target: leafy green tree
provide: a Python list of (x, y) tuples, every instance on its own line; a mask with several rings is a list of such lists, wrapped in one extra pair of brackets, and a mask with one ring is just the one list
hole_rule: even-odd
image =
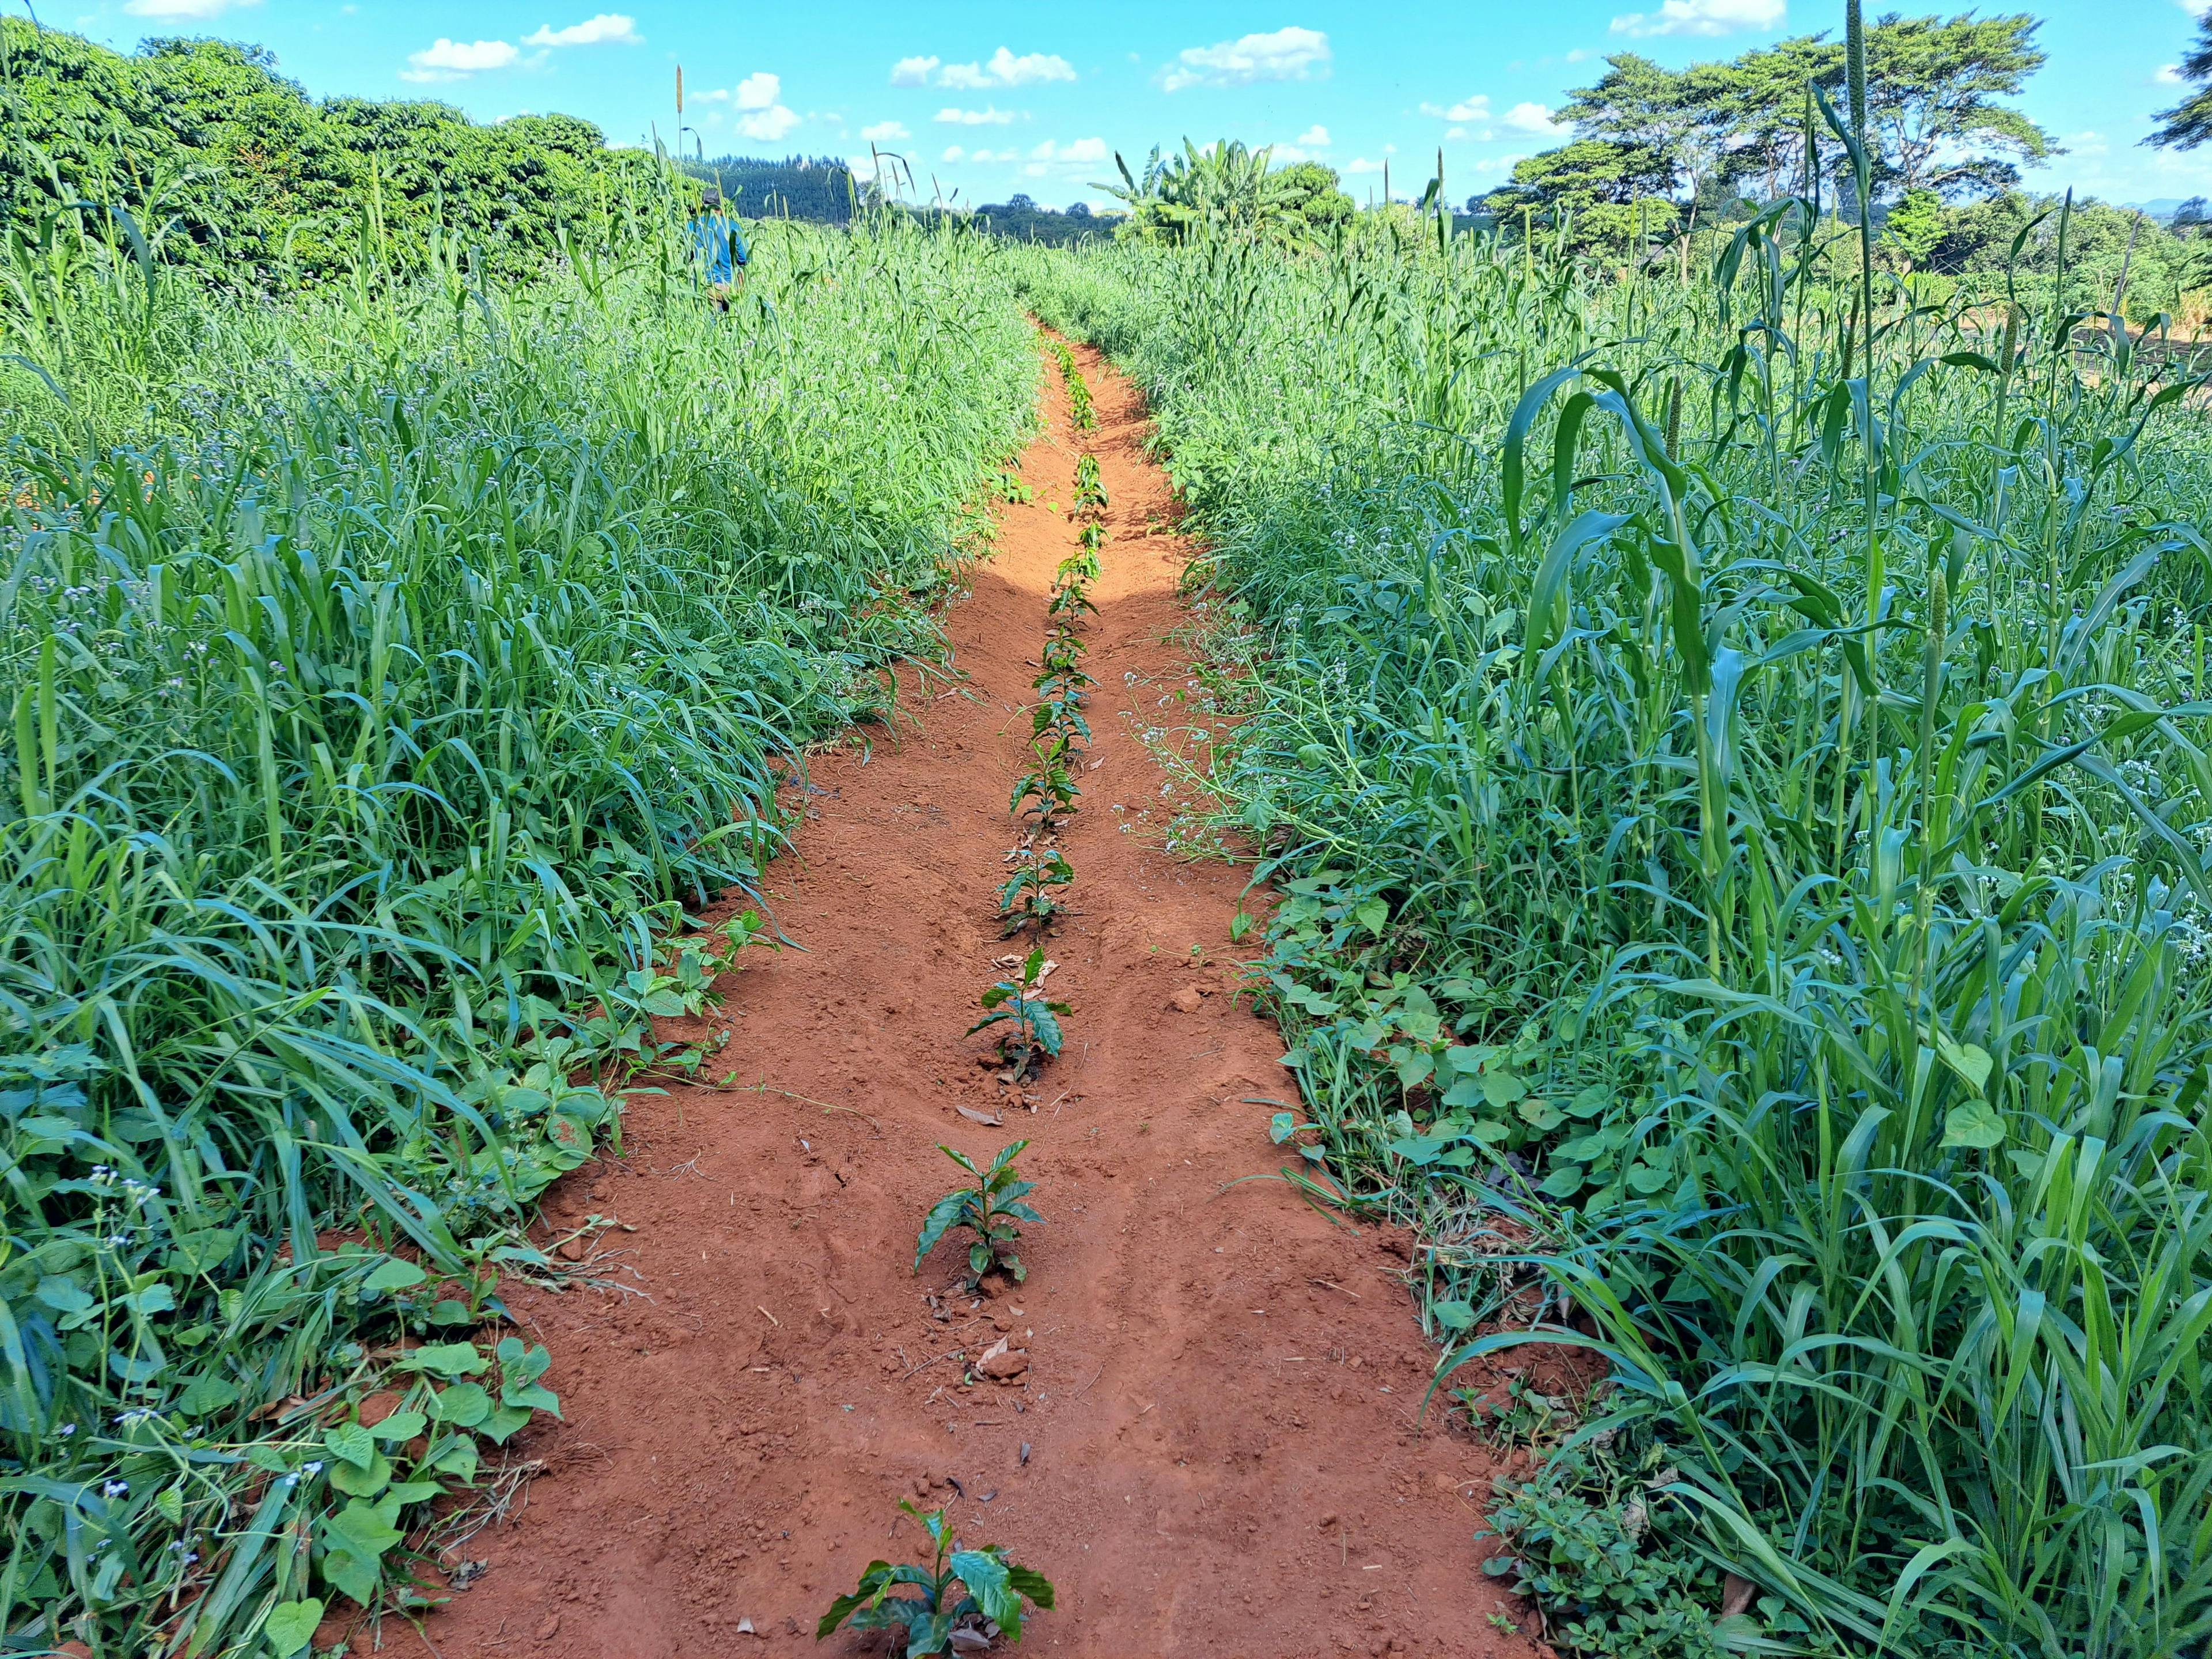
[(1568, 228), (1573, 246), (1593, 254), (1616, 259), (1629, 254), (1638, 238), (1671, 235), (1680, 216), (1672, 197), (1680, 176), (1674, 161), (1656, 145), (1619, 139), (1581, 139), (1516, 163), (1510, 183), (1491, 194), (1483, 205), (1510, 225), (1517, 216), (1540, 216), (1541, 223)]
[(1923, 265), (1944, 232), (1944, 218), (1942, 200), (1932, 189), (1911, 190), (1888, 214), (1881, 234), (1881, 244), (1906, 274)]
[(383, 258), (419, 262), (436, 233), (460, 238), (489, 274), (526, 275), (558, 252), (562, 235), (582, 228), (659, 177), (657, 160), (641, 152), (609, 150), (598, 128), (569, 116), (531, 116), (482, 126), (447, 104), (343, 99), (317, 104), (259, 47), (207, 40), (155, 39), (128, 56), (18, 18), (0, 19), (0, 220), (28, 230), (84, 201), (128, 213), (163, 259), (198, 265), (225, 283), (247, 289), (325, 276), (344, 269), (368, 241)]
[(2164, 124), (2146, 143), (2189, 149), (2212, 140), (2212, 12), (2207, 12), (2201, 21), (2197, 40), (2177, 68), (2185, 81), (2193, 83), (2193, 92), (2172, 108), (2160, 112), (2157, 118)]
[[(2051, 137), (2008, 103), (2046, 58), (2033, 41), (2039, 22), (2028, 15), (1909, 18), (1892, 13), (1868, 28), (1869, 110), (1878, 198), (1929, 189), (1947, 198), (1990, 194), (2017, 184), (2020, 165), (2056, 154)], [(1636, 54), (1616, 54), (1597, 83), (1575, 93), (1563, 112), (1580, 137), (1644, 144), (1662, 153), (1688, 184), (1693, 199), (1712, 201), (1717, 190), (1745, 188), (1765, 200), (1804, 186), (1808, 82), (1838, 87), (1844, 74), (1842, 44), (1817, 34), (1789, 39), (1729, 60), (1671, 70)], [(1832, 142), (1820, 135), (1825, 176), (1840, 176)]]
[(1583, 137), (1641, 145), (1667, 157), (1686, 180), (1692, 200), (1701, 197), (1711, 182), (1729, 176), (1736, 168), (1735, 150), (1743, 114), (1743, 78), (1736, 64), (1705, 63), (1673, 71), (1639, 54), (1624, 52), (1607, 58), (1607, 71), (1595, 85), (1573, 92), (1559, 118)]
[(1927, 188), (1947, 197), (1985, 193), (2017, 184), (2021, 162), (2040, 161), (2057, 152), (2052, 137), (2016, 109), (1998, 100), (2018, 95), (2047, 57), (2033, 41), (2039, 21), (2026, 14), (1979, 19), (1966, 13), (1945, 22), (1935, 17), (1903, 18), (1892, 13), (1867, 31), (1869, 118), (1879, 148), (1881, 181), (1899, 193)]
[(1337, 171), (1318, 161), (1306, 161), (1290, 164), (1277, 173), (1285, 189), (1284, 208), (1315, 233), (1323, 233), (1334, 226), (1350, 222), (1356, 211), (1356, 204), (1342, 188)]

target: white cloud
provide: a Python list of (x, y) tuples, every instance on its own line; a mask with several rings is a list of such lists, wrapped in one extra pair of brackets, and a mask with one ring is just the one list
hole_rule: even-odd
[(1054, 82), (1074, 82), (1078, 77), (1072, 65), (1064, 58), (1054, 54), (1031, 53), (1017, 56), (1002, 45), (987, 62), (945, 64), (936, 82), (945, 88), (969, 90)]
[(1179, 54), (1177, 64), (1163, 70), (1158, 83), (1170, 93), (1195, 85), (1242, 85), (1264, 82), (1302, 81), (1328, 75), (1331, 63), (1331, 51), (1327, 33), (1291, 25), (1267, 33), (1252, 33), (1209, 46), (1187, 48)]
[(1502, 125), (1515, 131), (1540, 137), (1563, 136), (1568, 130), (1554, 121), (1552, 108), (1540, 103), (1524, 102), (1516, 105), (1502, 117)]
[(599, 14), (583, 21), (556, 30), (547, 24), (524, 38), (523, 45), (541, 48), (576, 46), (605, 44), (638, 44), (641, 40), (633, 17), (621, 14)]
[(1011, 124), (1016, 118), (1014, 112), (1000, 111), (992, 106), (981, 110), (969, 110), (948, 106), (939, 111), (933, 118), (937, 123), (965, 125), (996, 125)]
[(1780, 27), (1786, 15), (1786, 0), (1664, 0), (1658, 12), (1619, 15), (1611, 21), (1613, 31), (1637, 36), (1684, 35), (1713, 38), (1742, 29), (1765, 29)]
[(1111, 160), (1111, 151), (1101, 137), (1080, 138), (1062, 145), (1047, 139), (1030, 150), (1024, 173), (1030, 177), (1043, 177), (1065, 170), (1095, 170)]
[(1324, 149), (1329, 147), (1331, 142), (1328, 131), (1325, 125), (1316, 123), (1297, 137), (1294, 142), (1296, 145), (1318, 149)]
[(1419, 106), (1420, 112), (1431, 117), (1456, 123), (1486, 123), (1492, 118), (1488, 95), (1476, 94), (1448, 106), (1425, 102)]
[(896, 86), (922, 86), (927, 84), (930, 74), (939, 67), (940, 59), (934, 56), (915, 56), (902, 58), (896, 63), (890, 73), (890, 82)]
[(2177, 0), (2181, 8), (2193, 16), (2202, 17), (2212, 14), (2212, 0)]
[(780, 97), (781, 86), (780, 76), (773, 72), (756, 71), (741, 81), (734, 90), (735, 102), (740, 110), (766, 110), (776, 105)]
[(878, 143), (909, 140), (912, 135), (902, 123), (894, 118), (872, 124), (861, 129), (860, 137), (865, 140)]
[(441, 37), (428, 48), (409, 54), (409, 69), (399, 71), (399, 79), (413, 82), (435, 82), (459, 79), (477, 72), (503, 69), (512, 64), (520, 55), (517, 46), (503, 40), (480, 40), (465, 44)]
[(261, 0), (126, 0), (123, 9), (131, 15), (165, 21), (204, 21), (215, 18), (231, 9), (259, 4)]
[(2154, 83), (2161, 86), (2178, 86), (2185, 84), (2185, 77), (2181, 74), (2178, 64), (2161, 65), (2153, 76)]
[(940, 160), (948, 163), (960, 161), (965, 158), (964, 148), (957, 144), (947, 146), (941, 154)]
[(1378, 174), (1384, 171), (1385, 162), (1361, 157), (1350, 161), (1345, 170), (1347, 174), (1356, 175)]
[(780, 142), (793, 128), (800, 124), (800, 118), (792, 110), (778, 102), (742, 115), (737, 124), (738, 131), (747, 137), (768, 143)]

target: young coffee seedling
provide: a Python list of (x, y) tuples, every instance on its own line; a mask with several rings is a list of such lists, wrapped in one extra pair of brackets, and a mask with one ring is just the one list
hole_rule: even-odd
[(1088, 743), (1092, 733), (1073, 699), (1054, 699), (1041, 702), (1032, 712), (1033, 738), (1064, 738), (1070, 743)]
[[(1022, 1637), (1025, 1601), (1045, 1611), (1054, 1607), (1054, 1586), (1043, 1575), (1011, 1562), (998, 1545), (969, 1551), (958, 1546), (942, 1510), (923, 1514), (912, 1502), (902, 1499), (899, 1509), (920, 1521), (930, 1535), (934, 1554), (927, 1565), (872, 1562), (853, 1594), (838, 1596), (817, 1627), (817, 1641), (826, 1638), (848, 1620), (854, 1631), (902, 1631), (906, 1659), (988, 1646), (995, 1633), (1018, 1644)], [(906, 1586), (915, 1594), (891, 1594)]]
[(1079, 669), (1069, 668), (1049, 670), (1041, 674), (1033, 684), (1034, 688), (1048, 701), (1079, 708), (1082, 704), (1084, 690), (1095, 684), (1095, 681)]
[(1083, 550), (1063, 559), (1055, 571), (1055, 586), (1094, 580), (1101, 573), (1100, 561), (1086, 543)]
[(1083, 549), (1091, 556), (1095, 565), (1097, 551), (1104, 545), (1109, 537), (1103, 524), (1094, 521), (1084, 525), (1079, 533), (1079, 539)]
[(1074, 513), (1079, 517), (1102, 513), (1109, 503), (1096, 456), (1086, 453), (1079, 458), (1076, 466)]
[(1074, 618), (1083, 615), (1095, 615), (1097, 608), (1089, 597), (1086, 584), (1070, 583), (1055, 589), (1048, 604), (1048, 614), (1072, 624)]
[(1096, 428), (1095, 411), (1089, 388), (1081, 374), (1072, 350), (1063, 342), (1054, 342), (1054, 346), (1059, 366), (1070, 396), (1072, 425), (1079, 431), (1089, 431)]
[(1000, 889), (1000, 917), (1008, 935), (1032, 924), (1041, 929), (1059, 917), (1067, 907), (1054, 896), (1055, 890), (1069, 884), (1075, 879), (1073, 866), (1057, 848), (1042, 848), (1030, 844), (1014, 849), (1007, 857), (1014, 865), (1014, 873)]
[[(1048, 635), (1040, 659), (1045, 674), (1073, 671), (1087, 647), (1079, 636), (1063, 624), (1056, 625)], [(1085, 684), (1096, 684), (1085, 676)]]
[(975, 1178), (975, 1186), (955, 1190), (939, 1200), (927, 1214), (918, 1239), (915, 1271), (947, 1231), (965, 1227), (975, 1236), (968, 1251), (970, 1276), (976, 1281), (995, 1267), (1018, 1283), (1026, 1279), (1026, 1269), (1012, 1249), (1019, 1234), (1018, 1220), (1043, 1224), (1042, 1217), (1021, 1200), (1035, 1185), (1020, 1178), (1012, 1162), (1030, 1142), (1023, 1139), (1004, 1146), (987, 1170), (980, 1170), (965, 1154), (940, 1143), (939, 1149)]
[(1030, 770), (1018, 781), (1010, 804), (1010, 813), (1033, 820), (1039, 834), (1051, 832), (1063, 818), (1073, 815), (1079, 791), (1066, 760), (1070, 747), (1063, 739), (1042, 746), (1045, 750)]
[(1031, 950), (1016, 973), (989, 988), (981, 1000), (985, 1016), (969, 1030), (969, 1036), (997, 1024), (1010, 1027), (1000, 1037), (1000, 1054), (1014, 1065), (1017, 1078), (1025, 1077), (1040, 1067), (1043, 1060), (1056, 1057), (1062, 1048), (1063, 1036), (1059, 1017), (1071, 1012), (1066, 1003), (1048, 1000), (1042, 991), (1042, 981), (1048, 969), (1041, 947)]

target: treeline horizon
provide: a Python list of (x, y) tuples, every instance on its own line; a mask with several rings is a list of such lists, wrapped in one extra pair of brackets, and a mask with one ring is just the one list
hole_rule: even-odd
[[(882, 204), (1018, 239), (1065, 246), (1101, 235), (1150, 235), (1141, 187), (1097, 181), (1131, 210), (1053, 210), (1021, 193), (974, 207), (926, 201), (902, 160), (887, 156), (872, 178), (834, 155), (677, 157), (611, 143), (595, 124), (557, 112), (483, 124), (436, 100), (315, 99), (262, 46), (207, 38), (152, 37), (128, 54), (24, 19), (0, 20), (0, 217), (36, 241), (82, 203), (118, 210), (154, 259), (194, 268), (239, 290), (328, 280), (369, 258), (412, 266), (460, 248), (488, 274), (514, 277), (539, 270), (591, 225), (605, 242), (615, 218), (658, 191), (681, 212), (714, 186), (739, 215), (849, 226), (856, 210)], [(1880, 18), (1867, 29), (1873, 108), (1872, 212), (1888, 268), (1941, 297), (1942, 282), (2009, 268), (2032, 280), (2057, 260), (2057, 220), (2064, 208), (2070, 267), (2094, 276), (2134, 320), (2186, 313), (2212, 282), (2212, 238), (2201, 196), (2162, 219), (2136, 207), (2026, 189), (2021, 168), (2061, 154), (2055, 139), (2010, 102), (2045, 61), (2033, 15)], [(1842, 73), (1842, 45), (1818, 33), (1674, 70), (1632, 52), (1618, 53), (1559, 112), (1567, 142), (1516, 163), (1509, 181), (1451, 205), (1454, 231), (1560, 237), (1573, 252), (1615, 267), (1688, 253), (1686, 237), (1731, 230), (1782, 195), (1812, 193), (1842, 217), (1856, 215), (1842, 149), (1816, 106)], [(1349, 214), (1404, 210), (1395, 190), (1363, 204), (1344, 191), (1338, 170), (1305, 157), (1273, 169), (1309, 204), (1292, 217), (1318, 243)], [(1411, 202), (1434, 210), (1447, 200), (1440, 171)], [(2193, 143), (2186, 101), (2174, 111), (2176, 143)], [(1269, 150), (1234, 149), (1267, 167)]]

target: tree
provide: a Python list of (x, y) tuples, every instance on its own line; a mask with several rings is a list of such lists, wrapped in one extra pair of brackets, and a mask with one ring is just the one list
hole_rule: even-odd
[(1672, 197), (1679, 175), (1676, 163), (1656, 145), (1621, 139), (1578, 139), (1561, 148), (1523, 159), (1515, 164), (1510, 184), (1490, 198), (1492, 211), (1530, 203), (1550, 210), (1582, 210), (1598, 204), (1627, 204), (1644, 199)]
[(501, 276), (524, 276), (558, 252), (561, 234), (593, 222), (608, 204), (647, 198), (659, 165), (647, 152), (609, 150), (599, 129), (574, 117), (532, 116), (480, 126), (450, 105), (339, 99), (319, 105), (277, 70), (265, 49), (208, 40), (155, 39), (127, 56), (22, 19), (0, 17), (0, 220), (31, 230), (54, 216), (88, 212), (79, 203), (127, 211), (165, 259), (196, 265), (240, 288), (331, 274), (359, 252), (361, 228), (374, 200), (381, 251), (404, 264), (426, 253), (434, 228), (463, 235), (485, 269)]
[(2163, 146), (2191, 149), (2212, 139), (2212, 12), (2208, 12), (2202, 20), (2197, 41), (2177, 68), (2185, 81), (2194, 83), (2194, 91), (2172, 108), (2160, 112), (2157, 118), (2165, 124), (2145, 142)]
[(1283, 205), (1285, 211), (1301, 220), (1310, 231), (1319, 234), (1353, 218), (1357, 204), (1341, 188), (1338, 172), (1319, 161), (1307, 161), (1290, 164), (1277, 173), (1285, 191)]
[[(2051, 137), (2006, 102), (2046, 59), (2033, 39), (2039, 23), (2029, 15), (1905, 18), (1893, 13), (1868, 29), (1869, 132), (1878, 198), (1929, 189), (1947, 198), (1988, 195), (2016, 185), (2021, 164), (2056, 153)], [(1672, 71), (1635, 54), (1616, 54), (1596, 84), (1576, 92), (1563, 112), (1580, 137), (1645, 144), (1662, 153), (1687, 182), (1692, 199), (1711, 202), (1718, 191), (1743, 188), (1765, 199), (1804, 187), (1808, 82), (1819, 83), (1839, 100), (1844, 70), (1842, 45), (1817, 34), (1788, 39), (1730, 60)], [(1815, 126), (1825, 177), (1840, 176), (1833, 140)]]
[(1484, 199), (1484, 210), (1508, 220), (1521, 213), (1541, 213), (1544, 223), (1569, 225), (1574, 246), (1609, 258), (1643, 254), (1636, 239), (1672, 235), (1679, 216), (1672, 197), (1679, 175), (1674, 161), (1654, 144), (1617, 139), (1578, 139), (1561, 148), (1517, 161), (1510, 183)]
[(1896, 260), (1902, 273), (1907, 274), (1924, 264), (1943, 234), (1945, 226), (1942, 199), (1931, 190), (1919, 189), (1908, 191), (1889, 213), (1882, 230), (1881, 244)]
[(1926, 188), (1948, 198), (1987, 194), (2018, 184), (2020, 162), (2042, 161), (2057, 152), (2051, 136), (2018, 111), (1996, 100), (2019, 95), (2027, 78), (2047, 60), (2033, 40), (2039, 21), (2027, 14), (1983, 19), (1963, 14), (1945, 23), (1932, 16), (1904, 20), (1893, 13), (1868, 31), (1868, 104), (1880, 157), (1879, 195), (1885, 183), (1900, 193)]
[(1735, 64), (1705, 62), (1675, 72), (1634, 52), (1607, 58), (1607, 71), (1595, 85), (1572, 92), (1559, 117), (1582, 137), (1644, 146), (1667, 157), (1686, 180), (1692, 200), (1731, 171), (1741, 118), (1741, 75)]

